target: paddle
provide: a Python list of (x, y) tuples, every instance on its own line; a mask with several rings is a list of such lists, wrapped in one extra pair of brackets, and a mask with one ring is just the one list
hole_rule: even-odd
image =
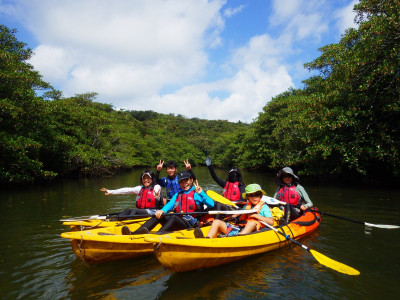
[(239, 208), (233, 202), (219, 194), (214, 191), (210, 190), (207, 190), (206, 194), (215, 201), (220, 203), (235, 207), (235, 208)]
[[(317, 210), (307, 209), (312, 212), (317, 212), (322, 214), (325, 215), (352, 222), (360, 224), (367, 226), (380, 228), (389, 229), (396, 229), (400, 228), (400, 226), (394, 225), (378, 224), (374, 224), (362, 221), (360, 221), (352, 219), (345, 217), (335, 215), (321, 211)], [(261, 200), (265, 202), (270, 205), (276, 205), (281, 204), (285, 205), (286, 203), (282, 201), (277, 200), (277, 199), (266, 196), (263, 196)]]
[(260, 221), (263, 224), (281, 235), (285, 237), (285, 239), (290, 241), (301, 247), (306, 250), (313, 255), (314, 258), (321, 264), (336, 271), (349, 275), (359, 275), (360, 273), (359, 271), (342, 263), (336, 261), (302, 244), (288, 235), (286, 235), (267, 223)]
[[(87, 221), (98, 220), (103, 221), (111, 219), (108, 215), (91, 215), (93, 216), (88, 216), (74, 217), (66, 219), (61, 219), (58, 221), (65, 222), (70, 222)], [(139, 222), (144, 220), (149, 217), (151, 216), (149, 215), (138, 215), (136, 216), (116, 217), (112, 217), (112, 220), (129, 220), (133, 222)]]
[[(207, 195), (215, 201), (219, 202), (223, 204), (229, 205), (234, 207), (237, 208), (237, 206), (233, 202), (221, 195), (211, 190), (206, 191)], [(268, 196), (263, 195), (261, 199), (261, 200), (269, 205), (280, 205), (278, 204), (286, 205), (286, 203), (282, 201), (280, 201), (274, 198), (272, 198)]]
[[(286, 240), (288, 240), (300, 246), (304, 249), (311, 253), (316, 260), (323, 265), (339, 272), (350, 275), (359, 275), (360, 273), (359, 271), (353, 268), (341, 263), (331, 259), (324, 255), (316, 251), (311, 249), (292, 238), (288, 235), (286, 235), (267, 223), (260, 221), (262, 223), (266, 226), (284, 236)], [(262, 201), (276, 205), (277, 204), (286, 204), (286, 203), (273, 198), (267, 196), (263, 196)], [(222, 200), (230, 201), (224, 197), (212, 191), (207, 191), (207, 193), (212, 199), (216, 200), (215, 198)]]
[(264, 195), (263, 195), (261, 199), (261, 201), (262, 201), (268, 204), (269, 205), (286, 205), (286, 202), (281, 201), (271, 197)]
[[(66, 222), (82, 221), (95, 219), (98, 220), (105, 220), (114, 215), (118, 215), (120, 213), (110, 213), (112, 214), (98, 215), (87, 216), (68, 218), (70, 219), (62, 219), (59, 221)], [(205, 193), (211, 198), (215, 201), (224, 204), (238, 208), (235, 204), (226, 198), (211, 190), (209, 190)], [(149, 215), (136, 215), (129, 217), (130, 219), (137, 218), (149, 217)], [(127, 217), (122, 218), (127, 220)], [(200, 212), (196, 212), (197, 215)], [(117, 217), (113, 217), (117, 219), (119, 218)], [(202, 213), (201, 211), (200, 214)], [(227, 214), (229, 213), (224, 213)]]
[[(204, 211), (190, 212), (170, 213), (164, 215), (164, 216), (177, 215), (192, 215), (197, 214), (195, 215), (202, 214), (208, 214), (212, 215), (221, 214), (225, 215), (228, 214), (232, 215), (239, 214), (244, 214), (255, 213), (258, 211), (254, 209), (251, 210), (230, 210), (224, 211), (226, 210), (216, 211)], [(134, 217), (138, 218), (142, 218), (149, 217), (149, 215), (137, 215)], [(66, 220), (59, 220), (65, 222), (70, 220), (64, 219)], [(126, 219), (126, 217), (122, 217), (120, 218)], [(100, 217), (106, 217), (104, 216), (97, 216)], [(117, 217), (113, 217), (117, 219), (119, 218)], [(97, 217), (95, 216), (90, 216), (93, 217)], [(89, 219), (84, 219), (87, 220)]]
[[(60, 219), (60, 221), (65, 222), (83, 221), (98, 220), (106, 220), (112, 218), (118, 218), (114, 216), (116, 216), (122, 213), (123, 212), (119, 212), (115, 213), (112, 213), (99, 215), (83, 216), (77, 217), (73, 217), (66, 219)], [(131, 215), (131, 216), (128, 215), (124, 217), (120, 217), (120, 219), (134, 219), (147, 217), (144, 215), (139, 216), (135, 215)], [(147, 215), (148, 218), (151, 215)]]
[(356, 223), (361, 224), (367, 226), (380, 228), (389, 229), (396, 229), (400, 228), (400, 226), (394, 225), (378, 224), (374, 224), (356, 220), (345, 217), (335, 215), (321, 211), (317, 211), (310, 209), (308, 210), (314, 212), (319, 212), (324, 215), (331, 216), (340, 219), (345, 220)]

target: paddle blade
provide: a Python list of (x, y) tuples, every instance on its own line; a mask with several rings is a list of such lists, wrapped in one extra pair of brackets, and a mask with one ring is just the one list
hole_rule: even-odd
[(215, 201), (220, 203), (232, 206), (236, 208), (238, 207), (233, 202), (219, 194), (214, 191), (210, 190), (207, 190), (206, 194)]
[(364, 224), (367, 226), (380, 228), (389, 229), (396, 229), (400, 228), (400, 226), (394, 225), (377, 224), (373, 224), (365, 222)]
[(342, 263), (336, 261), (314, 250), (309, 250), (315, 259), (321, 264), (327, 267), (342, 273), (349, 275), (359, 275), (360, 273), (359, 271), (353, 268)]

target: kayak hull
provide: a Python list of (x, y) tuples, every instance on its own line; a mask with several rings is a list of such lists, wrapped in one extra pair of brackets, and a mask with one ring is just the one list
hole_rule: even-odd
[[(154, 250), (156, 257), (161, 264), (172, 271), (180, 272), (213, 267), (227, 263), (233, 262), (247, 257), (277, 249), (286, 245), (288, 242), (285, 237), (269, 229), (265, 229), (258, 232), (241, 236), (218, 238), (210, 239), (206, 238), (190, 239), (179, 239), (169, 236), (158, 237), (157, 241), (153, 236), (145, 236), (145, 240), (150, 243), (157, 243)], [(308, 212), (307, 214), (296, 220), (296, 222), (313, 223), (307, 226), (303, 226), (292, 223), (282, 227), (285, 233), (295, 239), (299, 239), (310, 234), (318, 228), (320, 223), (319, 214)], [(205, 235), (209, 230), (202, 229)]]
[[(90, 264), (94, 264), (125, 259), (128, 259), (151, 254), (153, 249), (152, 245), (148, 243), (137, 241), (133, 243), (128, 242), (124, 243), (107, 242), (97, 241), (89, 241), (85, 240), (81, 241), (76, 239), (71, 239), (71, 245), (72, 249), (76, 256), (85, 263)], [(140, 240), (144, 241), (143, 236)]]
[[(62, 233), (61, 237), (70, 240), (72, 249), (78, 259), (82, 260), (85, 264), (94, 264), (118, 260), (133, 258), (145, 255), (149, 255), (153, 253), (153, 243), (149, 243), (144, 240), (144, 236), (152, 236), (156, 239), (164, 235), (154, 234), (161, 227), (158, 224), (150, 234), (122, 235), (121, 230), (122, 226), (109, 227), (80, 231), (74, 231)], [(184, 230), (166, 234), (169, 236), (185, 238), (194, 238), (193, 229), (188, 230)], [(130, 224), (132, 225), (127, 225), (132, 232), (139, 228), (141, 224)]]

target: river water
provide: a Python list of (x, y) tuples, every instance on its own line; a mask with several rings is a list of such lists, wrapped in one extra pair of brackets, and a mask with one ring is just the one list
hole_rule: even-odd
[[(69, 241), (60, 237), (61, 233), (69, 230), (58, 220), (65, 217), (98, 214), (120, 211), (133, 205), (134, 195), (105, 197), (99, 190), (103, 186), (111, 189), (138, 185), (141, 169), (107, 178), (70, 180), (66, 179), (46, 186), (3, 190), (0, 196), (1, 215), (0, 224), (0, 299), (233, 299), (275, 299), (279, 297), (286, 299), (399, 299), (400, 289), (398, 281), (400, 277), (400, 229), (389, 229), (371, 228), (324, 215), (321, 228), (300, 242), (331, 258), (355, 268), (362, 273), (358, 276), (350, 276), (338, 273), (319, 264), (310, 253), (294, 245), (214, 268), (182, 273), (174, 273), (161, 266), (153, 256), (87, 266), (74, 256)], [(372, 187), (349, 187), (326, 183), (318, 184), (308, 181), (303, 184), (315, 205), (325, 212), (375, 224), (400, 224), (400, 192), (396, 189), (388, 189)], [(275, 188), (273, 176), (259, 172), (242, 172), (246, 183), (259, 183), (269, 195), (273, 195)], [(206, 167), (197, 167), (194, 171), (202, 187), (206, 190), (223, 191), (212, 180)], [(225, 179), (227, 171), (217, 169), (217, 176)]]

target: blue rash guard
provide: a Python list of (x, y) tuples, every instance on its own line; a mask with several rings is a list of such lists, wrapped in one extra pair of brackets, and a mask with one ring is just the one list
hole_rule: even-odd
[[(193, 197), (198, 207), (203, 207), (203, 205), (206, 205), (208, 209), (214, 208), (215, 204), (213, 200), (203, 191), (199, 194), (195, 192)], [(175, 206), (175, 202), (177, 198), (179, 193), (176, 193), (171, 199), (161, 210), (162, 210), (166, 213), (167, 213), (171, 212), (174, 208)], [(182, 191), (182, 190), (179, 192), (187, 194), (195, 189), (193, 186), (187, 191)]]
[(177, 176), (175, 176), (175, 177), (171, 179), (170, 177), (163, 177), (158, 179), (157, 182), (160, 186), (166, 188), (166, 190), (167, 198), (170, 199), (177, 193), (180, 191), (180, 187)]

